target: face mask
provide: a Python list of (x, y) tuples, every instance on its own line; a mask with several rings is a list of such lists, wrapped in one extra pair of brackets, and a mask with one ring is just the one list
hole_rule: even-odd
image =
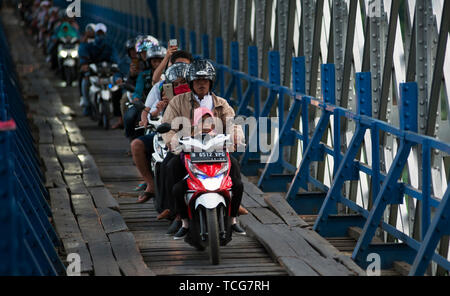
[(105, 35), (99, 35), (95, 37), (95, 41), (96, 43), (100, 43), (100, 44), (104, 42), (105, 40)]
[(184, 84), (180, 85), (178, 87), (174, 88), (174, 94), (177, 95), (189, 92), (191, 91), (188, 85), (189, 84)]

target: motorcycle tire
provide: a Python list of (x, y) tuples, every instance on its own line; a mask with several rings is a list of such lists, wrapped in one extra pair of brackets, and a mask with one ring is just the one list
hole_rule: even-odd
[(103, 114), (102, 119), (103, 128), (106, 130), (110, 129), (109, 128), (109, 119), (107, 115), (108, 114)]
[(103, 106), (102, 104), (103, 113), (102, 116), (102, 120), (103, 128), (106, 130), (110, 129), (109, 128), (109, 107), (107, 102), (102, 102)]
[(160, 196), (160, 191), (159, 186), (161, 181), (160, 178), (160, 168), (161, 164), (159, 163), (155, 163), (155, 172), (153, 176), (155, 186), (154, 187), (155, 195), (154, 202), (154, 206), (156, 210), (160, 213), (162, 212), (162, 196)]
[(73, 78), (72, 73), (72, 71), (73, 73), (72, 68), (66, 67), (64, 67), (64, 78), (65, 76), (64, 80), (66, 81), (66, 87), (70, 87), (72, 84)]
[(206, 218), (208, 234), (209, 251), (210, 261), (212, 265), (216, 265), (220, 264), (220, 254), (219, 231), (217, 209), (213, 208), (214, 209), (206, 209)]

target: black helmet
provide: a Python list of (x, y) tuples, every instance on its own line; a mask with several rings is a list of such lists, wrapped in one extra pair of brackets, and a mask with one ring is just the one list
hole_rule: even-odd
[(132, 39), (128, 39), (125, 44), (125, 47), (128, 53), (129, 49), (130, 50), (135, 48), (136, 40), (136, 38), (130, 38)]
[(177, 79), (182, 78), (186, 79), (186, 75), (189, 68), (189, 64), (179, 62), (174, 64), (167, 69), (165, 73), (166, 81), (168, 83), (172, 83), (176, 81)]
[(199, 58), (201, 59), (196, 59), (190, 64), (186, 78), (192, 91), (193, 89), (193, 82), (194, 80), (203, 79), (210, 80), (211, 82), (211, 90), (212, 88), (216, 78), (216, 72), (215, 68), (211, 62), (207, 59)]

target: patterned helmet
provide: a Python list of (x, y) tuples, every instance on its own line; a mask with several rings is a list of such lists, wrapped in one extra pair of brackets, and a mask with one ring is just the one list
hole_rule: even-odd
[(147, 52), (147, 59), (159, 58), (163, 59), (165, 57), (167, 50), (165, 47), (158, 45), (154, 45), (149, 48)]
[(166, 81), (168, 83), (172, 83), (176, 81), (177, 79), (181, 78), (186, 79), (186, 75), (188, 71), (189, 67), (189, 64), (179, 62), (174, 64), (167, 69), (165, 73)]
[(136, 39), (136, 52), (139, 53), (145, 51), (149, 51), (149, 50), (151, 47), (159, 45), (159, 41), (154, 37), (150, 35), (146, 36), (138, 36)]
[(187, 76), (187, 80), (190, 84), (195, 80), (201, 79), (205, 79), (210, 80), (213, 84), (216, 78), (216, 72), (215, 68), (209, 60), (201, 58), (193, 61), (191, 65), (189, 67)]

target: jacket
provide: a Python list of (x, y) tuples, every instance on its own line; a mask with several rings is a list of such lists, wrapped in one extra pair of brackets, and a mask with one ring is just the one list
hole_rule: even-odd
[[(173, 127), (171, 131), (163, 135), (163, 139), (166, 145), (171, 145), (173, 151), (178, 145), (178, 137), (176, 135), (180, 130), (180, 126), (176, 126), (175, 118), (184, 118), (186, 125), (189, 121), (192, 125), (195, 109), (200, 107), (200, 105), (194, 98), (192, 92), (181, 94), (171, 99), (164, 113), (162, 123), (171, 123)], [(233, 131), (235, 131), (237, 138), (237, 143), (243, 143), (244, 139), (243, 131), (241, 125), (235, 125), (232, 120), (234, 119), (235, 115), (234, 109), (230, 106), (226, 100), (213, 94), (212, 95), (214, 107), (212, 111), (215, 117), (221, 120), (223, 125), (223, 133), (232, 135), (231, 139), (234, 143), (234, 135)], [(182, 136), (191, 136), (191, 129), (184, 126), (180, 134)], [(193, 105), (194, 110), (191, 110)]]

